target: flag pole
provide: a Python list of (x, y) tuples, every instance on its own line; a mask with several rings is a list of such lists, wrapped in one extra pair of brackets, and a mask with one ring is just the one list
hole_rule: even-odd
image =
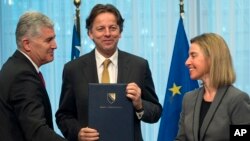
[(180, 0), (180, 15), (183, 20), (184, 17), (184, 0)]
[(79, 9), (81, 2), (81, 0), (74, 0), (74, 4), (76, 7), (76, 14), (75, 15), (76, 21), (75, 25), (76, 23), (76, 28), (79, 38), (81, 37), (80, 34), (81, 34), (80, 30), (81, 32), (80, 27), (80, 7)]
[(191, 80), (188, 69), (185, 65), (185, 62), (189, 55), (189, 44), (184, 27), (183, 23), (184, 9), (184, 0), (180, 0), (180, 16), (178, 25), (176, 35), (173, 52), (172, 57), (167, 84), (164, 102), (163, 105), (163, 110), (161, 118), (160, 127), (159, 126), (158, 140), (156, 141), (171, 141), (175, 140), (179, 130), (179, 125), (182, 108), (182, 101), (184, 96), (187, 92), (199, 87), (197, 80)]
[(78, 58), (80, 56), (81, 44), (81, 38), (80, 34), (81, 36), (80, 23), (80, 7), (79, 9), (81, 2), (81, 0), (75, 0), (73, 1), (75, 6), (76, 6), (76, 10), (74, 11), (76, 11), (74, 21), (73, 31), (72, 33), (73, 37), (72, 38), (72, 45), (71, 60)]

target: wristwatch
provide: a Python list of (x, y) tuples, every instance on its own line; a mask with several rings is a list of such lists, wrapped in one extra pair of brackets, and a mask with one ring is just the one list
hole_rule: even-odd
[(141, 119), (144, 113), (144, 108), (142, 108), (138, 110), (134, 110), (136, 111), (136, 116), (137, 114), (138, 119)]

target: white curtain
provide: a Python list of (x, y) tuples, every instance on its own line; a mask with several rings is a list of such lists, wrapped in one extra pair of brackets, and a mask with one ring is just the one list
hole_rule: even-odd
[[(179, 0), (83, 0), (80, 7), (81, 27), (81, 35), (82, 47), (81, 54), (85, 54), (94, 48), (92, 41), (87, 37), (85, 26), (85, 20), (91, 9), (96, 3), (110, 3), (114, 5), (118, 8), (125, 19), (124, 30), (119, 45), (120, 49), (143, 57), (149, 61), (156, 89), (160, 102), (163, 104), (165, 92), (175, 38), (179, 16)], [(184, 21), (186, 32), (189, 39), (199, 34), (206, 32), (214, 32), (223, 36), (227, 42), (231, 51), (237, 76), (236, 86), (249, 94), (250, 92), (250, 77), (249, 73), (250, 67), (250, 49), (249, 45), (250, 37), (250, 0), (186, 0), (184, 3), (185, 16)], [(47, 84), (47, 88), (52, 105), (53, 115), (57, 109), (60, 95), (62, 70), (65, 63), (70, 61), (73, 25), (75, 12), (75, 7), (72, 0), (44, 0), (40, 1), (28, 0), (1, 0), (0, 7), (0, 69), (2, 65), (16, 49), (15, 36), (15, 30), (18, 19), (21, 14), (28, 10), (33, 10), (40, 11), (49, 16), (55, 22), (56, 38), (58, 47), (56, 51), (55, 60), (51, 63), (45, 65), (41, 68)], [(145, 141), (157, 141), (159, 122), (154, 124), (143, 123), (142, 128), (143, 136)], [(60, 132), (54, 121), (54, 125), (58, 134)]]

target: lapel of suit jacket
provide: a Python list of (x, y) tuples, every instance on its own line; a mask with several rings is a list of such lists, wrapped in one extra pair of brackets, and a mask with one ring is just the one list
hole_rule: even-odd
[[(42, 86), (43, 84), (43, 83), (40, 77), (39, 76), (38, 72), (37, 71), (33, 65), (27, 57), (24, 56), (26, 55), (24, 55), (19, 51), (17, 49), (13, 56), (14, 57), (18, 58), (24, 61), (29, 65), (29, 69), (35, 74), (36, 74), (37, 78), (41, 83)], [(47, 93), (45, 86), (43, 90)]]
[(194, 110), (194, 115), (193, 120), (194, 118), (193, 125), (193, 131), (194, 141), (199, 141), (198, 137), (199, 129), (199, 125), (200, 109), (201, 105), (204, 91), (204, 87), (201, 87), (196, 96), (196, 98)]
[(44, 111), (46, 111), (45, 115), (47, 122), (52, 129), (53, 129), (52, 114), (51, 105), (48, 94), (46, 89), (43, 85), (43, 83), (39, 76), (39, 73), (38, 75), (37, 71), (28, 58), (25, 57), (20, 51), (16, 51), (13, 56), (14, 57), (18, 58), (25, 61), (30, 67), (29, 68), (35, 75), (40, 82), (41, 83), (42, 91), (42, 95), (44, 106)]
[(215, 97), (213, 102), (212, 102), (210, 107), (207, 112), (206, 116), (204, 118), (200, 131), (200, 137), (201, 141), (202, 141), (209, 125), (211, 123), (216, 112), (227, 91), (228, 87), (229, 86), (226, 86), (222, 87), (218, 89)]
[(125, 53), (119, 50), (118, 51), (118, 74), (117, 83), (126, 83), (128, 81), (127, 76), (128, 78), (129, 68), (129, 62), (128, 58)]
[[(29, 68), (35, 75), (36, 73), (37, 79), (41, 82), (41, 86), (43, 86), (43, 83), (39, 76), (38, 72), (37, 71), (33, 65), (28, 58), (23, 55), (20, 51), (16, 51), (13, 56), (14, 57), (24, 60), (30, 67)], [(48, 98), (48, 95), (45, 87), (43, 87), (43, 91), (47, 96)]]
[(98, 83), (99, 81), (98, 82), (98, 77), (96, 65), (95, 50), (93, 50), (87, 55), (89, 55), (86, 59), (86, 61), (82, 61), (81, 63), (82, 65), (80, 66), (84, 74), (85, 77), (86, 75), (87, 81), (87, 82), (92, 83)]

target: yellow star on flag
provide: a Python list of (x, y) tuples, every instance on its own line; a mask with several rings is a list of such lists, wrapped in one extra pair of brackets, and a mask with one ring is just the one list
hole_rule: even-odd
[(172, 95), (175, 96), (177, 94), (182, 94), (180, 92), (180, 88), (183, 86), (178, 86), (174, 83), (172, 88), (168, 89), (171, 91), (172, 91)]

